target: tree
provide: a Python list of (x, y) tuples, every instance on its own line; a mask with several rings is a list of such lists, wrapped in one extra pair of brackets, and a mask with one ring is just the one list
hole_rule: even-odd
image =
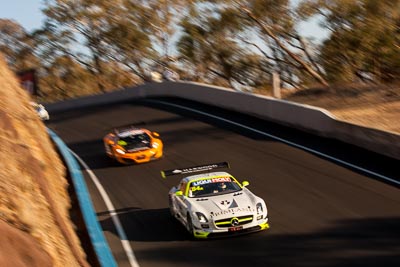
[(210, 10), (202, 15), (211, 18), (221, 18), (226, 17), (226, 20), (220, 20), (218, 26), (224, 29), (224, 32), (236, 33), (228, 37), (245, 50), (255, 52), (264, 57), (264, 61), (268, 61), (269, 70), (265, 68), (265, 63), (263, 71), (268, 71), (271, 76), (273, 72), (278, 72), (281, 76), (284, 82), (295, 87), (301, 87), (303, 82), (312, 77), (321, 84), (327, 86), (328, 84), (325, 79), (323, 72), (307, 50), (308, 48), (296, 30), (294, 26), (296, 22), (295, 15), (291, 10), (290, 4), (289, 0), (256, 0), (248, 1), (226, 0), (221, 0), (217, 1), (200, 1)]
[[(91, 74), (88, 70), (69, 56), (65, 55), (54, 58), (54, 61), (50, 64), (43, 66), (39, 79), (42, 96), (41, 97), (47, 101), (53, 101), (67, 99), (72, 97), (76, 97), (98, 93), (96, 82)], [(115, 63), (101, 63), (104, 64), (102, 68), (105, 74), (105, 76), (109, 78), (104, 80), (104, 90), (108, 91), (112, 89), (129, 86), (136, 82), (131, 73), (122, 69)]]
[(170, 53), (170, 49), (173, 44), (172, 40), (174, 36), (178, 30), (178, 25), (182, 18), (184, 17), (188, 10), (192, 8), (195, 1), (191, 0), (150, 0), (146, 2), (149, 6), (151, 11), (149, 14), (148, 20), (151, 21), (150, 36), (155, 43), (155, 46), (160, 47), (161, 63), (165, 65), (169, 64), (171, 54)]
[(96, 82), (86, 68), (82, 67), (82, 65), (78, 63), (70, 56), (65, 55), (63, 56), (54, 57), (52, 63), (44, 65), (40, 73), (39, 85), (41, 89), (42, 96), (41, 97), (47, 101), (57, 101), (70, 98), (97, 93), (96, 87)]
[(319, 14), (324, 18), (323, 24), (331, 33), (330, 37), (322, 45), (320, 53), (320, 61), (326, 71), (328, 79), (334, 82), (341, 81), (350, 82), (358, 80), (369, 82), (392, 82), (396, 80), (400, 80), (400, 50), (398, 45), (400, 38), (400, 0), (361, 0), (357, 1), (339, 0), (308, 0), (301, 3), (299, 11), (305, 19)]
[(185, 60), (186, 64), (191, 66), (192, 72), (192, 76), (197, 76), (198, 80), (238, 89), (241, 87), (252, 87), (256, 84), (256, 80), (260, 81), (260, 77), (263, 77), (259, 67), (261, 60), (260, 56), (251, 51), (247, 51), (240, 43), (236, 37), (237, 32), (241, 29), (234, 15), (232, 16), (232, 9), (228, 8), (217, 12), (208, 12), (203, 9), (198, 10), (192, 9), (190, 14), (181, 22), (183, 33), (178, 43), (178, 50), (182, 59)]
[(113, 61), (121, 63), (142, 80), (148, 80), (149, 68), (152, 64), (152, 59), (158, 58), (158, 54), (153, 47), (154, 46), (151, 40), (151, 35), (153, 27), (151, 23), (152, 19), (151, 15), (153, 11), (148, 5), (130, 1), (123, 1), (119, 10), (118, 15), (105, 17), (109, 28), (103, 34), (103, 41), (107, 43), (110, 50), (110, 57)]
[[(50, 26), (57, 35), (63, 35), (71, 41), (66, 44), (72, 43), (79, 49), (87, 49), (90, 58), (85, 63), (88, 69), (96, 78), (98, 87), (101, 91), (105, 91), (104, 84), (105, 75), (102, 63), (110, 60), (110, 51), (108, 46), (103, 40), (103, 36), (109, 29), (109, 21), (120, 16), (121, 5), (121, 1), (112, 1), (100, 0), (96, 1), (90, 0), (79, 0), (75, 1), (63, 0), (46, 0), (46, 7), (43, 11), (46, 16), (46, 24)], [(65, 47), (64, 51), (68, 51), (71, 56), (78, 59), (80, 51), (75, 51), (70, 47)]]
[(0, 49), (4, 54), (6, 58), (7, 62), (13, 70), (17, 72), (36, 67), (39, 61), (34, 54), (35, 45), (34, 41), (30, 35), (21, 25), (16, 22), (12, 20), (4, 19), (0, 19)]

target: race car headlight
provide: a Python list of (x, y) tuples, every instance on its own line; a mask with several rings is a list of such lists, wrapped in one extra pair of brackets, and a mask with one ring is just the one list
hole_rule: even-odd
[(125, 154), (125, 151), (119, 148), (118, 149), (117, 147), (116, 152), (120, 154)]
[(257, 213), (258, 214), (262, 214), (263, 212), (263, 208), (261, 203), (257, 203), (256, 207)]
[(204, 214), (200, 212), (196, 212), (196, 214), (198, 218), (199, 222), (204, 223), (208, 222), (208, 221)]
[(153, 148), (158, 148), (159, 144), (155, 142), (153, 142), (152, 145)]

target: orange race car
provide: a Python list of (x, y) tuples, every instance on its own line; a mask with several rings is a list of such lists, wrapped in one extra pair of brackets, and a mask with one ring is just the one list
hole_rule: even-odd
[(103, 138), (106, 154), (110, 157), (117, 160), (119, 162), (124, 164), (137, 163), (142, 163), (161, 158), (163, 154), (163, 144), (158, 133), (149, 131), (149, 130), (132, 126), (124, 126), (126, 127), (115, 128), (113, 132), (109, 133)]

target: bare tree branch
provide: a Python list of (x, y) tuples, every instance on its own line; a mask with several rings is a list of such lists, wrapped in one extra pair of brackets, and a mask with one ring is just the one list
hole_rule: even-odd
[(319, 82), (328, 88), (329, 84), (328, 83), (323, 77), (304, 61), (301, 59), (294, 53), (287, 48), (271, 30), (254, 16), (254, 14), (248, 9), (241, 5), (242, 10), (247, 14), (249, 18), (255, 22), (262, 30), (265, 33), (275, 41), (278, 46), (294, 60), (298, 63), (313, 77)]

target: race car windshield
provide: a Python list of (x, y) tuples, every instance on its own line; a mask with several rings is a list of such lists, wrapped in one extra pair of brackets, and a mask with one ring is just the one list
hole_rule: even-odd
[(207, 182), (211, 180), (202, 180), (198, 181), (195, 181), (190, 184), (188, 196), (191, 197), (203, 197), (223, 194), (230, 193), (242, 190), (242, 189), (235, 181), (221, 182)]
[(141, 134), (135, 134), (124, 137), (120, 137), (119, 141), (118, 139), (118, 144), (128, 150), (141, 148), (146, 147), (150, 147), (150, 138), (148, 134), (144, 133), (139, 133)]

